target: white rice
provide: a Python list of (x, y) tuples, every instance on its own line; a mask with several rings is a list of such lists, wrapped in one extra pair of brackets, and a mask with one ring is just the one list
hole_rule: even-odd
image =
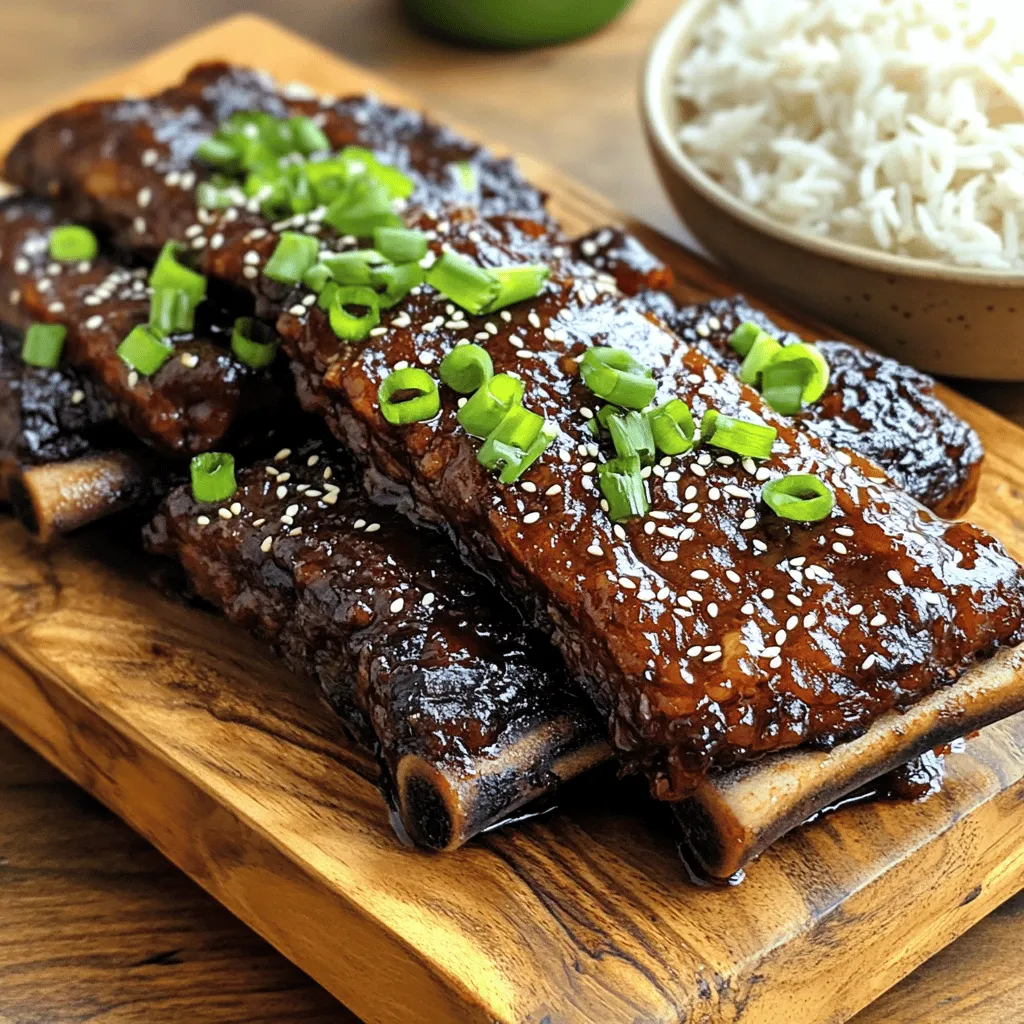
[(697, 31), (696, 45), (678, 68), (677, 87), (686, 119), (679, 136), (686, 151), (704, 170), (753, 207), (797, 229), (891, 252), (961, 265), (1002, 270), (1024, 270), (1024, 0), (719, 0)]

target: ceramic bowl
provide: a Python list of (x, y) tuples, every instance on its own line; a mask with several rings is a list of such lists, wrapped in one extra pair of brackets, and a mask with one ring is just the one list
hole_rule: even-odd
[(672, 91), (676, 67), (691, 45), (698, 22), (716, 0), (686, 0), (656, 39), (647, 61), (642, 84), (642, 111), (648, 139), (660, 178), (681, 218), (709, 252), (748, 281), (803, 308), (881, 350), (932, 373), (978, 379), (1024, 381), (1024, 275), (958, 267), (896, 255), (806, 234), (774, 221), (726, 191), (686, 155), (677, 139), (684, 112)]

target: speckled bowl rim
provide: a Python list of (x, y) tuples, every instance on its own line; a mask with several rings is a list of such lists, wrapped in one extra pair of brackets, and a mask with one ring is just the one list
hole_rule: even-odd
[(740, 200), (698, 167), (686, 154), (677, 138), (678, 121), (669, 112), (677, 106), (670, 91), (683, 38), (715, 0), (686, 0), (658, 34), (648, 54), (642, 77), (641, 104), (650, 134), (662, 155), (669, 160), (684, 179), (709, 202), (725, 210), (734, 218), (754, 229), (792, 246), (851, 265), (886, 274), (999, 288), (1024, 288), (1024, 272), (1009, 273), (982, 268), (956, 267), (941, 262), (885, 253), (849, 243), (805, 233), (778, 222)]

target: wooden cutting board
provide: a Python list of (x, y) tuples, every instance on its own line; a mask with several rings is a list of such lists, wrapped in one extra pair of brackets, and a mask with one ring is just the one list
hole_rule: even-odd
[[(922, 805), (880, 804), (847, 808), (781, 841), (732, 889), (694, 888), (682, 871), (662, 813), (635, 789), (600, 778), (566, 793), (559, 813), (491, 835), (450, 856), (428, 855), (398, 847), (373, 782), (374, 767), (341, 740), (338, 728), (307, 687), (217, 617), (165, 599), (148, 581), (152, 566), (125, 555), (98, 530), (40, 551), (11, 521), (0, 521), (0, 720), (124, 818), (179, 866), (368, 1022), (575, 1024), (579, 1022), (806, 1024), (843, 1021), (1024, 885), (1024, 718), (990, 727), (951, 760), (944, 793)], [(416, 104), (387, 84), (265, 21), (246, 16), (220, 24), (67, 98), (148, 92), (174, 81), (196, 60), (223, 58), (264, 66), (277, 76), (335, 93), (372, 89), (388, 99)], [(971, 515), (1024, 559), (1022, 430), (961, 397), (944, 396), (979, 429), (989, 453), (979, 500)], [(554, 209), (572, 232), (622, 219), (606, 202), (530, 159), (521, 159), (530, 178), (552, 191)], [(738, 286), (682, 249), (639, 227), (638, 232), (678, 271), (680, 299), (734, 293)], [(0, 151), (6, 148), (39, 111), (0, 124)], [(761, 304), (790, 327), (820, 337), (822, 328)]]

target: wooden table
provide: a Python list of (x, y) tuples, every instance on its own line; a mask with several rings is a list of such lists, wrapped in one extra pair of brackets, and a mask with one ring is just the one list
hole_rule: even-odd
[[(111, 814), (57, 774), (11, 736), (0, 729), (0, 1024), (61, 1024), (76, 1021), (218, 1024), (240, 1021), (354, 1023), (354, 1018), (190, 882)], [(462, 50), (415, 35), (387, 0), (307, 0), (295, 10), (264, 0), (244, 6), (261, 11), (379, 71), (422, 96), (431, 109), (466, 122), (522, 151), (532, 152), (607, 194), (620, 206), (681, 239), (686, 236), (655, 181), (636, 118), (636, 84), (643, 52), (678, 0), (642, 0), (610, 30), (570, 47), (507, 54)], [(0, 116), (123, 64), (197, 27), (193, 5), (93, 0), (0, 0)], [(984, 1024), (1024, 1019), (1024, 988), (1019, 938), (1024, 916), (1022, 893), (856, 1018), (858, 1024)], [(971, 385), (973, 395), (1024, 423), (1024, 387)], [(206, 0), (203, 17), (211, 22), (241, 8), (231, 0)]]

